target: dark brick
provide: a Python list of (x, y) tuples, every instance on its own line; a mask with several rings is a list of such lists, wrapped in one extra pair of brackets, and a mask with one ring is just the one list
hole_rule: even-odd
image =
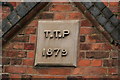
[(81, 58), (85, 58), (85, 52), (80, 52), (79, 55), (80, 60)]
[(16, 59), (11, 59), (11, 65), (21, 65), (22, 61), (22, 59), (18, 59), (14, 58)]
[(105, 6), (103, 2), (95, 2), (95, 4), (101, 11), (104, 7), (105, 9)]
[(90, 44), (80, 44), (80, 50), (90, 50), (92, 45)]
[(94, 6), (89, 9), (90, 11), (95, 17), (99, 15), (100, 14), (100, 10), (96, 7)]
[(113, 31), (114, 27), (111, 23), (112, 22), (107, 22), (105, 26), (104, 26), (106, 30), (110, 33)]
[(105, 17), (109, 19), (113, 14), (110, 10), (110, 9), (106, 7), (107, 8), (102, 9), (104, 10), (102, 11), (105, 16)]
[(95, 58), (95, 59), (108, 58), (109, 56), (109, 52), (86, 52), (86, 58)]
[(35, 48), (34, 44), (30, 43), (25, 43), (24, 48), (26, 50), (34, 50), (34, 46)]
[(41, 13), (39, 16), (40, 19), (53, 19), (54, 15), (53, 13)]
[(27, 7), (26, 8), (24, 4), (20, 4), (16, 9), (17, 14), (22, 17), (26, 15), (26, 14), (29, 10)]
[(10, 63), (10, 59), (8, 58), (2, 58), (2, 65), (9, 65)]
[(80, 42), (85, 42), (85, 36), (80, 36)]
[(9, 74), (2, 74), (2, 79), (5, 80), (9, 80)]
[(94, 4), (91, 2), (83, 2), (83, 3), (86, 7), (88, 9)]
[(85, 80), (81, 77), (83, 76), (69, 76), (68, 75), (67, 80)]
[(12, 12), (11, 13), (7, 18), (11, 21), (10, 22), (13, 24), (11, 25), (15, 25), (20, 19), (16, 12), (14, 11)]
[(12, 26), (9, 21), (8, 19), (4, 19), (2, 22), (2, 32), (5, 33), (9, 30)]
[(110, 19), (110, 20), (114, 26), (117, 26), (120, 22), (117, 21), (119, 21), (116, 16), (112, 16)]
[(31, 9), (38, 3), (34, 2), (24, 2), (23, 4), (30, 10)]
[(3, 55), (3, 57), (16, 57), (17, 51), (13, 51), (7, 50), (9, 51), (5, 50), (7, 51), (2, 51)]
[(108, 67), (118, 66), (118, 60), (116, 59), (112, 59), (114, 60), (104, 60), (103, 62), (103, 66)]
[(97, 17), (98, 22), (102, 25), (105, 25), (107, 21), (107, 20), (102, 14)]

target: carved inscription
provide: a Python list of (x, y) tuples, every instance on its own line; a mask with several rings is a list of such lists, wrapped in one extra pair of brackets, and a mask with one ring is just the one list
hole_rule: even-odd
[[(44, 30), (45, 38), (49, 38), (50, 39), (54, 38), (59, 39), (61, 38), (62, 39), (66, 37), (70, 34), (69, 30)], [(42, 56), (44, 57), (48, 57), (55, 56), (56, 57), (60, 54), (61, 57), (63, 57), (67, 56), (68, 53), (67, 50), (58, 48), (51, 49), (53, 48), (48, 48), (47, 51), (44, 47), (42, 51)]]
[(59, 30), (44, 30), (45, 36), (45, 38), (51, 38), (49, 39), (54, 38), (63, 38), (69, 35), (70, 34), (69, 30), (61, 30), (63, 31)]
[(78, 45), (79, 43), (78, 44), (79, 39), (78, 41), (79, 33), (79, 21), (77, 20), (58, 20), (42, 21), (40, 20), (38, 25), (37, 34), (37, 43), (35, 59), (35, 66), (76, 66), (77, 60), (77, 53)]
[(49, 57), (54, 56), (55, 57), (59, 56), (63, 57), (67, 56), (68, 52), (64, 49), (55, 48), (53, 49), (50, 48), (46, 50), (47, 49), (43, 48), (42, 55), (44, 57)]

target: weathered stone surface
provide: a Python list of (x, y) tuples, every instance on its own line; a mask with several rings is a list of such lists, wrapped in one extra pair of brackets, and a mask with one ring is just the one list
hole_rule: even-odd
[(35, 2), (26, 2), (22, 3), (26, 6), (27, 6), (27, 7), (29, 10), (33, 8), (37, 3)]
[(95, 4), (101, 11), (104, 7), (105, 9), (105, 6), (103, 2), (95, 2)]
[(92, 7), (91, 6), (90, 11), (95, 17), (99, 15), (100, 14), (100, 10), (96, 7), (94, 7), (96, 6)]
[(110, 20), (115, 27), (116, 25), (117, 27), (118, 23), (120, 23), (118, 19), (114, 16), (113, 15), (110, 19)]
[(2, 32), (5, 33), (9, 30), (11, 26), (8, 20), (9, 19), (4, 19), (2, 25)]
[(102, 25), (105, 25), (107, 21), (107, 20), (102, 14), (97, 17), (98, 22)]
[(94, 4), (91, 2), (83, 2), (83, 3), (86, 7), (88, 9)]
[[(58, 20), (54, 21), (39, 21), (37, 41), (36, 55), (35, 62), (35, 66), (76, 66), (77, 54), (78, 47), (79, 35), (79, 21), (77, 20)], [(59, 31), (58, 34), (59, 35), (56, 35), (57, 33), (54, 31)], [(64, 35), (64, 30), (65, 32), (66, 35)], [(47, 32), (48, 30), (48, 34)]]
[(120, 27), (119, 27), (115, 29), (111, 34), (114, 39), (118, 41), (120, 41)]
[(102, 11), (105, 16), (105, 17), (109, 19), (113, 14), (110, 10), (111, 9), (108, 9), (107, 7), (102, 10), (104, 11)]
[(11, 13), (7, 18), (9, 19), (7, 20), (11, 20), (9, 21), (13, 24), (12, 25), (16, 24), (19, 20), (20, 19), (16, 12), (14, 11), (12, 12)]
[(24, 4), (20, 4), (16, 9), (16, 13), (17, 12), (19, 16), (23, 17), (29, 10), (27, 7), (26, 8)]
[(104, 26), (106, 30), (110, 33), (112, 32), (115, 27), (110, 23), (112, 22), (107, 22), (105, 26)]

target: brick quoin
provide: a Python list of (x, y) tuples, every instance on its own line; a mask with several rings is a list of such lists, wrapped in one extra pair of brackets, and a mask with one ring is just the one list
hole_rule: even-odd
[[(3, 47), (2, 54), (3, 73), (2, 77), (5, 78), (20, 78), (27, 79), (31, 80), (37, 78), (46, 79), (50, 79), (54, 78), (56, 80), (76, 80), (87, 79), (96, 80), (100, 78), (111, 78), (107, 80), (109, 80), (112, 78), (118, 78), (118, 80), (119, 80), (118, 75), (119, 72), (118, 67), (119, 67), (118, 60), (118, 55), (120, 52), (118, 52), (119, 47), (117, 48), (108, 41), (105, 37), (91, 22), (75, 5), (68, 2), (51, 2), (49, 5), (44, 8), (42, 12), (38, 11), (37, 15), (34, 16), (30, 21), (26, 21), (28, 25), (23, 25), (26, 26), (10, 39), (9, 42)], [(43, 67), (37, 68), (34, 66), (34, 62), (36, 53), (37, 38), (38, 22), (40, 20), (79, 20), (80, 22), (80, 39), (78, 45), (79, 45), (78, 50), (79, 48), (77, 59), (77, 67)], [(104, 2), (104, 3), (115, 15), (119, 16), (119, 3), (117, 2)], [(9, 14), (10, 12), (9, 8), (8, 8), (4, 6), (2, 11), (0, 11), (3, 16), (2, 19), (6, 18)], [(15, 9), (20, 3), (15, 2), (11, 2)]]

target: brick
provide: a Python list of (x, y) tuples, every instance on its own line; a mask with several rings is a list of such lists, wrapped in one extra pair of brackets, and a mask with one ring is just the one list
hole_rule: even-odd
[(27, 26), (31, 26), (36, 27), (38, 26), (38, 21), (36, 20), (34, 20), (30, 22)]
[(53, 19), (54, 18), (54, 14), (52, 13), (40, 13), (39, 16), (40, 19)]
[(26, 73), (29, 74), (43, 74), (41, 75), (46, 74), (48, 74), (48, 69), (44, 68), (38, 69), (40, 68), (36, 69), (38, 68), (28, 67), (27, 68)]
[(9, 74), (2, 74), (2, 79), (7, 79), (8, 78), (9, 80)]
[(105, 7), (107, 8), (102, 9), (104, 10), (102, 11), (106, 18), (108, 19), (113, 15), (109, 8)]
[(26, 28), (24, 31), (25, 34), (35, 34), (36, 32), (36, 28), (32, 27), (28, 27), (30, 28)]
[(110, 54), (110, 58), (117, 59), (118, 57), (118, 52), (111, 52)]
[(118, 17), (112, 16), (110, 19), (110, 20), (114, 26), (117, 26), (120, 22), (117, 18)]
[(66, 18), (67, 14), (65, 13), (56, 12), (55, 14), (54, 12), (54, 19), (57, 20), (64, 20)]
[(82, 80), (84, 78), (81, 76), (69, 76), (68, 75), (67, 80)]
[(81, 27), (80, 30), (80, 34), (85, 34), (83, 35), (87, 34), (85, 35), (89, 34), (96, 33), (96, 29), (95, 31), (93, 27)]
[(115, 7), (114, 5), (113, 8), (111, 5), (109, 8), (113, 13), (117, 13), (120, 12), (119, 8), (120, 10), (120, 7), (118, 6)]
[(105, 26), (104, 26), (106, 30), (110, 33), (113, 31), (115, 27), (110, 23), (112, 22), (107, 22)]
[(21, 35), (19, 35), (12, 39), (13, 42), (28, 42), (29, 40), (29, 36)]
[(91, 21), (86, 20), (82, 20), (81, 22), (81, 26), (91, 26), (93, 25), (89, 22)]
[(30, 43), (35, 43), (36, 41), (36, 35), (30, 35)]
[(23, 3), (19, 5), (16, 9), (17, 14), (22, 17), (26, 15), (26, 13), (30, 10), (26, 7), (25, 6)]
[(115, 75), (113, 74), (118, 74), (118, 69), (116, 68), (109, 68), (108, 70), (108, 74)]
[(98, 22), (102, 25), (105, 25), (107, 21), (108, 20), (104, 17), (106, 16), (103, 16), (102, 14), (97, 17)]
[(80, 36), (80, 42), (85, 42), (86, 39), (85, 36)]
[(14, 11), (12, 12), (11, 12), (9, 16), (7, 18), (9, 19), (13, 26), (14, 25), (20, 20), (20, 19), (16, 12)]
[(32, 76), (30, 75), (22, 75), (22, 79), (26, 79), (31, 80), (32, 78)]
[(102, 66), (102, 60), (95, 60), (95, 59), (91, 61), (91, 66)]
[(114, 60), (104, 60), (103, 62), (103, 66), (108, 67), (113, 67), (118, 66), (118, 60), (116, 59), (112, 59)]
[(16, 79), (20, 80), (21, 76), (20, 74), (10, 74), (10, 78), (14, 80), (14, 79), (18, 78)]
[(23, 51), (18, 51), (17, 54), (17, 56), (15, 57), (19, 58), (23, 58), (27, 57), (27, 52)]
[(119, 2), (110, 2), (109, 5), (112, 6), (118, 6), (119, 4)]
[(73, 72), (74, 75), (92, 75), (90, 76), (95, 75), (103, 75), (107, 74), (107, 69), (106, 68), (96, 67), (85, 67), (81, 68), (75, 68)]
[(78, 66), (90, 66), (91, 61), (89, 60), (83, 59), (78, 61)]
[(50, 11), (71, 11), (72, 10), (72, 6), (70, 5), (53, 5), (50, 9)]
[(89, 58), (100, 59), (108, 58), (109, 56), (109, 52), (105, 52), (97, 51), (99, 52), (89, 51), (91, 52), (86, 52), (86, 58)]
[(2, 58), (2, 65), (9, 65), (10, 63), (10, 59), (8, 58)]
[(85, 52), (80, 52), (79, 55), (79, 59), (85, 58)]
[(97, 16), (100, 14), (100, 10), (96, 7), (94, 7), (96, 6), (92, 7), (89, 9), (93, 16), (94, 14), (95, 18)]
[(93, 45), (89, 44), (80, 44), (80, 50), (91, 50), (91, 46)]
[(34, 44), (30, 43), (25, 43), (24, 45), (24, 49), (27, 50), (34, 50), (35, 47)]
[(23, 59), (23, 65), (32, 66), (33, 66), (34, 60), (32, 59)]
[(79, 12), (76, 12), (72, 13), (68, 13), (68, 15), (67, 19), (80, 19), (84, 18), (82, 14)]
[(17, 53), (17, 51), (7, 50), (2, 52), (3, 53), (3, 57), (16, 57)]
[(22, 67), (10, 66), (6, 66), (5, 68), (5, 72), (10, 73), (25, 73), (27, 68), (26, 67)]
[(69, 68), (52, 68), (48, 69), (48, 74), (51, 75), (70, 75), (71, 71), (71, 69)]
[(14, 49), (20, 50), (24, 49), (24, 44), (22, 43), (14, 43), (13, 48)]
[(103, 50), (113, 50), (113, 48), (111, 44), (109, 43), (104, 43), (103, 46)]
[(35, 52), (34, 51), (30, 51), (27, 53), (27, 57), (30, 58), (34, 58)]
[(16, 2), (10, 2), (12, 5), (13, 6), (15, 7), (16, 6)]
[(22, 59), (18, 59), (14, 58), (15, 59), (11, 59), (11, 65), (21, 65), (22, 63)]
[(93, 6), (93, 3), (91, 2), (83, 2), (83, 3), (86, 7), (88, 9)]
[(102, 35), (98, 34), (90, 34), (92, 35), (87, 35), (86, 38), (86, 42), (102, 42)]
[(101, 10), (105, 8), (106, 7), (104, 3), (102, 2), (95, 2), (95, 5)]

